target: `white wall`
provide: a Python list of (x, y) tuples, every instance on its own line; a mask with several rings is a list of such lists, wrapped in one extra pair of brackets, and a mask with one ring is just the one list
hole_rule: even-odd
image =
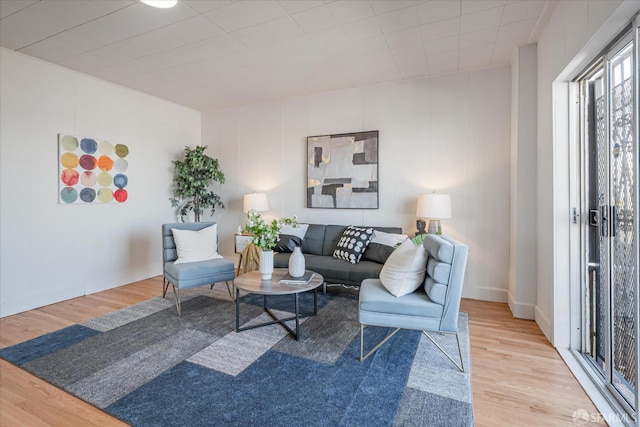
[[(200, 143), (200, 113), (192, 110), (0, 48), (0, 317), (161, 274), (161, 253), (160, 224), (177, 219), (169, 201), (172, 173), (170, 161), (179, 157), (184, 145), (194, 146)], [(58, 169), (57, 136), (59, 132), (102, 138), (129, 146), (129, 201), (124, 204), (58, 205)]]
[(536, 125), (537, 107), (536, 100), (537, 62), (536, 58), (537, 44), (530, 44), (515, 49), (512, 59), (511, 128), (511, 183), (510, 228), (510, 256), (508, 304), (514, 316), (520, 318), (535, 319), (535, 312), (537, 283), (536, 276)]
[[(203, 114), (202, 140), (219, 159), (228, 180), (224, 187), (226, 209), (220, 213), (221, 237), (221, 252), (229, 256), (233, 251), (233, 231), (243, 222), (242, 194), (262, 190), (268, 193), (272, 216), (298, 215), (301, 222), (366, 225), (395, 225), (414, 235), (416, 202), (418, 193), (436, 191), (452, 195), (453, 219), (443, 221), (444, 233), (469, 244), (470, 254), (464, 293), (465, 297), (507, 302), (509, 241), (510, 115), (510, 68), (497, 68), (366, 88), (326, 93), (273, 103), (254, 105)], [(306, 180), (306, 136), (318, 135), (379, 129), (379, 174), (380, 208), (376, 210), (334, 210), (305, 208)]]
[(638, 0), (594, 0), (584, 1), (560, 1), (549, 22), (542, 32), (538, 42), (538, 71), (537, 180), (537, 277), (538, 281), (536, 315), (536, 321), (549, 340), (557, 347), (568, 348), (570, 339), (570, 269), (571, 194), (569, 170), (570, 155), (569, 100), (569, 82), (608, 44), (640, 8)]

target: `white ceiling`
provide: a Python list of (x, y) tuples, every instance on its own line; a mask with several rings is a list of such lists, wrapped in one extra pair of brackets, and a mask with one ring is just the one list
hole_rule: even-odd
[(508, 64), (514, 46), (535, 42), (558, 0), (243, 0), (181, 0), (173, 9), (156, 9), (134, 0), (0, 0), (0, 46), (51, 62), (200, 110), (207, 110), (392, 81)]

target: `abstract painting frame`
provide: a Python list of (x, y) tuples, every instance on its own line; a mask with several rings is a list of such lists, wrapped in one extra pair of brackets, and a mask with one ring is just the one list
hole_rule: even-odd
[(307, 137), (307, 187), (306, 208), (335, 209), (379, 209), (378, 172), (378, 156), (379, 130), (312, 136)]
[(126, 187), (129, 183), (129, 178), (127, 172), (129, 164), (126, 158), (129, 154), (129, 147), (124, 144), (113, 144), (106, 140), (89, 137), (81, 137), (68, 133), (58, 133), (58, 204), (88, 204), (125, 203), (129, 197), (129, 193)]

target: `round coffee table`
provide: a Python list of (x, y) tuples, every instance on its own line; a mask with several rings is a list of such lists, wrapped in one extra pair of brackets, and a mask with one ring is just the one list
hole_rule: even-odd
[[(285, 284), (280, 282), (284, 275), (288, 273), (288, 269), (284, 268), (275, 268), (271, 280), (262, 280), (261, 275), (259, 271), (253, 271), (237, 276), (234, 281), (234, 285), (236, 292), (235, 298), (236, 306), (236, 332), (242, 331), (272, 324), (280, 324), (291, 336), (297, 340), (299, 339), (299, 320), (306, 317), (315, 316), (317, 313), (317, 290), (324, 282), (323, 276), (316, 272), (307, 284)], [(263, 295), (263, 309), (274, 321), (247, 326), (240, 329), (240, 308), (239, 295), (241, 290), (250, 294), (254, 294)], [(267, 297), (274, 295), (287, 295), (294, 294), (294, 308), (295, 314), (293, 317), (279, 318), (269, 309), (267, 302)], [(299, 314), (299, 294), (312, 290), (314, 291), (314, 312)], [(295, 320), (295, 331), (290, 328), (285, 322), (291, 320)]]

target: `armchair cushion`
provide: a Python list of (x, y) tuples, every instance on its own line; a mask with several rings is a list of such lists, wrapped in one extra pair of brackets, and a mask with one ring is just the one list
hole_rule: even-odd
[(233, 262), (222, 258), (203, 261), (179, 264), (174, 262), (165, 262), (164, 267), (165, 275), (168, 280), (177, 287), (181, 289), (224, 281), (231, 280), (235, 278)]
[(432, 238), (425, 238), (423, 244), (425, 249), (431, 257), (435, 258), (439, 261), (449, 264), (453, 263), (454, 248), (453, 244), (447, 240), (444, 239), (439, 236), (432, 236)]
[(443, 283), (448, 283), (450, 273), (451, 269), (451, 265), (444, 262), (440, 262), (433, 257), (428, 260), (427, 266), (427, 271), (428, 275), (432, 277), (436, 282)]
[(359, 321), (363, 324), (386, 327), (397, 327), (421, 330), (435, 330), (439, 329), (444, 307), (432, 302), (425, 292), (413, 292), (398, 298), (390, 294), (384, 287), (379, 279), (366, 279), (362, 284), (359, 297)]
[(185, 230), (173, 228), (172, 231), (178, 257), (174, 264), (196, 262), (222, 258), (217, 252), (217, 223), (210, 226), (197, 230)]
[(393, 295), (399, 297), (413, 292), (422, 285), (426, 274), (425, 270), (427, 262), (427, 254), (422, 245), (415, 245), (411, 240), (407, 239), (394, 251), (391, 254), (385, 263), (380, 273), (380, 279), (384, 287)]
[(432, 301), (444, 305), (446, 300), (447, 289), (447, 285), (437, 282), (430, 277), (425, 280), (425, 291)]

